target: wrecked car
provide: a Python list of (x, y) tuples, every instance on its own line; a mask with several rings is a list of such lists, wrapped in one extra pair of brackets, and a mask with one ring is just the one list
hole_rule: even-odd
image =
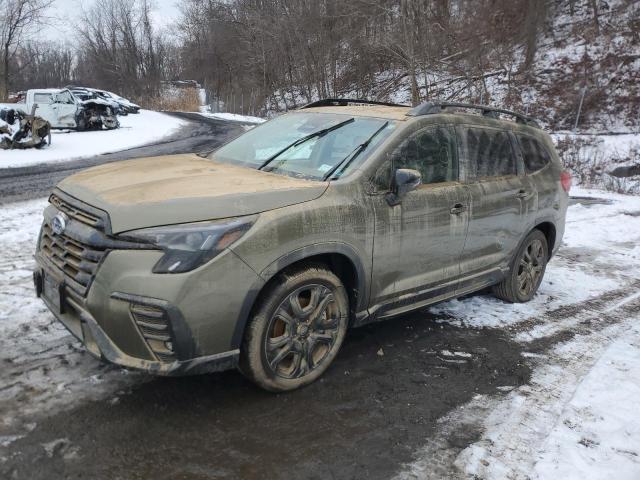
[(16, 104), (15, 108), (28, 115), (32, 112), (50, 123), (51, 128), (60, 129), (94, 130), (119, 128), (120, 124), (116, 114), (110, 102), (97, 98), (82, 100), (74, 96), (69, 89), (35, 89), (27, 91), (24, 104)]
[(98, 98), (106, 101), (112, 104), (117, 113), (124, 116), (130, 113), (137, 114), (141, 108), (140, 106), (112, 92), (87, 87), (67, 86), (68, 89), (77, 97), (81, 98), (82, 100), (86, 100), (90, 98)]
[(88, 89), (95, 92), (99, 96), (107, 100), (114, 101), (118, 103), (122, 111), (126, 114), (130, 113), (135, 114), (139, 114), (141, 107), (127, 99), (116, 94), (108, 91), (93, 89)]
[(0, 149), (15, 149), (40, 148), (51, 144), (51, 126), (49, 122), (42, 118), (37, 116), (24, 114), (22, 111), (13, 109), (0, 109)]
[(529, 116), (481, 105), (428, 102), (415, 107), (348, 100), (323, 100), (275, 118), (247, 132), (205, 158), (193, 154), (156, 157), (105, 164), (70, 176), (60, 182), (49, 199), (36, 252), (35, 289), (51, 311), (96, 357), (126, 367), (166, 375), (194, 374), (237, 367), (252, 381), (270, 391), (294, 390), (318, 379), (335, 360), (348, 328), (395, 317), (434, 303), (492, 287), (496, 296), (510, 303), (531, 301), (542, 282), (547, 262), (560, 247), (564, 231), (570, 181), (549, 135)]
[(70, 90), (73, 95), (78, 99), (82, 101), (95, 100), (100, 100), (108, 103), (114, 113), (121, 116), (126, 116), (128, 113), (119, 103), (112, 99), (100, 94), (96, 91), (92, 89), (83, 87), (65, 87)]

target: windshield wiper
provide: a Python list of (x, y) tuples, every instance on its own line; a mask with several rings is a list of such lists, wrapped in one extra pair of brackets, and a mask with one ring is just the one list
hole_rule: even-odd
[(346, 169), (350, 164), (360, 153), (366, 149), (373, 140), (390, 122), (387, 121), (369, 137), (366, 141), (359, 145), (341, 161), (324, 175), (322, 179), (324, 181), (328, 180), (344, 163), (345, 165), (344, 169)]
[(257, 169), (261, 170), (268, 165), (274, 160), (285, 152), (292, 148), (297, 146), (313, 138), (317, 137), (321, 137), (343, 126), (355, 121), (355, 118), (351, 118), (330, 127), (325, 128), (307, 135), (297, 140), (279, 151), (265, 160)]

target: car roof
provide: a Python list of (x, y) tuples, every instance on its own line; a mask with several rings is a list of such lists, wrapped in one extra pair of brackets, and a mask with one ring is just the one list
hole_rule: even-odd
[(61, 88), (44, 88), (42, 89), (32, 89), (33, 92), (38, 93), (60, 93), (69, 89), (64, 88), (60, 89)]
[(412, 107), (406, 106), (364, 105), (349, 105), (345, 106), (310, 107), (299, 111), (306, 112), (341, 114), (356, 116), (383, 118), (393, 120), (405, 121), (409, 118), (406, 115)]
[(349, 105), (347, 106), (332, 106), (310, 107), (295, 111), (306, 112), (341, 114), (355, 116), (381, 118), (398, 121), (407, 121), (428, 118), (434, 123), (461, 123), (479, 126), (489, 126), (493, 127), (511, 129), (515, 127), (526, 130), (537, 130), (539, 129), (519, 124), (511, 119), (503, 118), (489, 118), (475, 113), (447, 110), (437, 113), (426, 115), (406, 115), (413, 108), (408, 106), (362, 105)]

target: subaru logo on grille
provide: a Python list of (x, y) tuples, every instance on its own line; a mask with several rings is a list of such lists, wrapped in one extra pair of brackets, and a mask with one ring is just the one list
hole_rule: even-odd
[(52, 219), (51, 226), (52, 230), (54, 234), (59, 235), (65, 231), (69, 218), (64, 212), (60, 212)]

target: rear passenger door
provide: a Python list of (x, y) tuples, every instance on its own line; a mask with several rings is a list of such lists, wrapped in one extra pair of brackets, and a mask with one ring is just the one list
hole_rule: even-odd
[(527, 229), (527, 210), (526, 205), (533, 193), (522, 180), (523, 168), (516, 153), (513, 136), (507, 131), (485, 127), (475, 127), (459, 126), (457, 131), (466, 168), (466, 182), (470, 197), (468, 231), (461, 259), (461, 274), (463, 278), (458, 287), (460, 293), (494, 283), (500, 278), (500, 270), (507, 266), (519, 243)]

